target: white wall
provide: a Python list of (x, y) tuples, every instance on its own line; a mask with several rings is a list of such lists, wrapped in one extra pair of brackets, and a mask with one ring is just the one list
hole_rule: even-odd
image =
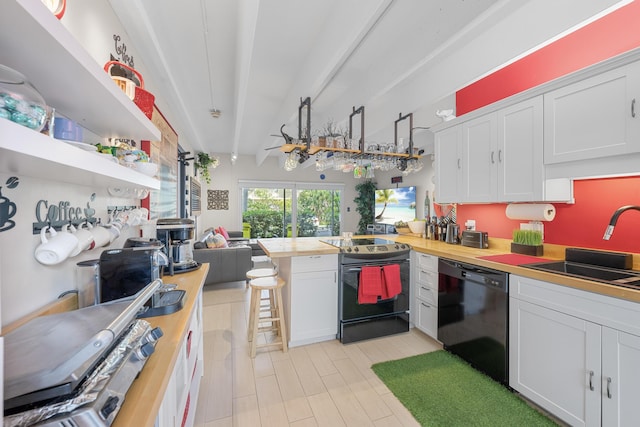
[[(357, 195), (355, 187), (361, 180), (354, 179), (352, 174), (329, 170), (318, 173), (315, 169), (313, 160), (306, 161), (311, 165), (307, 167), (299, 166), (291, 172), (285, 171), (278, 163), (278, 159), (274, 157), (268, 157), (260, 166), (256, 165), (254, 156), (239, 156), (235, 164), (231, 164), (229, 156), (220, 156), (221, 163), (219, 167), (211, 170), (211, 181), (209, 185), (203, 182), (202, 201), (203, 208), (202, 213), (197, 220), (198, 232), (210, 227), (222, 226), (228, 230), (242, 230), (242, 221), (240, 207), (240, 194), (238, 180), (253, 180), (276, 181), (306, 183), (345, 183), (342, 224), (343, 231), (357, 231), (359, 219), (354, 200)], [(420, 172), (411, 174), (403, 178), (402, 186), (416, 185), (417, 189), (417, 213), (419, 217), (423, 217), (423, 207), (425, 191), (429, 189), (431, 200), (434, 186), (432, 182), (433, 171), (431, 156), (426, 156), (423, 160), (425, 167)], [(229, 190), (229, 210), (207, 210), (206, 201), (207, 189), (218, 190)], [(383, 172), (376, 171), (374, 181), (382, 185), (389, 186), (391, 177), (401, 175), (399, 170)], [(325, 180), (320, 178), (321, 173), (325, 175)]]

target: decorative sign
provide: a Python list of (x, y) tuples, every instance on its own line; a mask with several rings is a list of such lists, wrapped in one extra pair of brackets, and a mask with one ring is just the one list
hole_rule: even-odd
[(95, 209), (91, 208), (89, 202), (86, 203), (86, 208), (76, 207), (72, 207), (70, 201), (61, 201), (56, 204), (52, 204), (45, 200), (40, 200), (36, 205), (36, 209), (35, 213), (37, 221), (33, 223), (33, 234), (39, 234), (42, 228), (49, 226), (59, 229), (66, 224), (72, 224), (76, 226), (86, 222), (96, 224)]
[(391, 183), (402, 183), (403, 181), (403, 177), (401, 176), (396, 176), (391, 178)]
[(115, 44), (115, 50), (116, 54), (115, 59), (128, 65), (132, 68), (135, 68), (134, 64), (134, 60), (133, 56), (127, 54), (127, 48), (124, 42), (120, 43), (121, 41), (121, 36), (114, 33), (113, 37)]
[[(15, 203), (11, 201), (8, 197), (2, 196), (2, 193), (0, 192), (0, 232), (2, 232), (11, 229), (15, 226), (15, 221), (11, 220), (12, 217), (14, 217), (17, 211), (17, 207)], [(16, 177), (10, 177), (6, 182), (6, 187), (10, 189), (17, 187), (19, 183), (19, 179)], [(0, 190), (3, 188), (0, 186)]]
[(229, 190), (207, 190), (208, 197), (208, 201), (207, 206), (208, 210), (229, 210)]

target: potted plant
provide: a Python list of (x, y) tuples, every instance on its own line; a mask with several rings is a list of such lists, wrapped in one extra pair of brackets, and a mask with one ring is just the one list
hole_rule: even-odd
[(201, 176), (205, 181), (208, 185), (211, 181), (209, 170), (210, 167), (215, 168), (219, 165), (219, 160), (216, 156), (211, 156), (207, 153), (201, 152), (196, 155), (194, 166), (197, 175), (198, 170)]
[(538, 230), (522, 230), (518, 229), (513, 231), (513, 241), (511, 244), (511, 252), (516, 253), (535, 256), (543, 256), (542, 232)]
[(375, 203), (375, 193), (376, 187), (374, 182), (370, 180), (363, 181), (365, 182), (357, 184), (355, 188), (358, 194), (354, 201), (356, 204), (356, 210), (360, 215), (360, 219), (358, 225), (358, 234), (362, 235), (366, 234), (368, 224), (374, 223)]

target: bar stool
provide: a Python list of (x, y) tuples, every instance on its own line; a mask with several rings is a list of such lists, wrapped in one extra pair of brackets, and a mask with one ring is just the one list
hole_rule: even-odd
[[(261, 277), (250, 280), (249, 285), (251, 289), (251, 295), (250, 312), (248, 328), (248, 339), (251, 344), (250, 349), (250, 357), (255, 358), (257, 347), (264, 347), (282, 345), (282, 352), (287, 352), (287, 337), (281, 288), (285, 286), (285, 280), (279, 277)], [(258, 333), (273, 331), (280, 337), (277, 341), (257, 345)], [(269, 297), (262, 299), (262, 293), (265, 289), (269, 293)], [(270, 326), (260, 327), (261, 323), (270, 323)], [(262, 301), (269, 301), (268, 305), (262, 305)]]
[(254, 269), (247, 271), (246, 276), (246, 286), (248, 289), (250, 280), (258, 278), (269, 277), (275, 277), (278, 275), (278, 271), (276, 265), (271, 268), (260, 268)]

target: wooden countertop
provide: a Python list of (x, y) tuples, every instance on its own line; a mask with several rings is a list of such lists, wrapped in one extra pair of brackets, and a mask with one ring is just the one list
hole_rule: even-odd
[[(510, 239), (489, 238), (490, 245), (488, 249), (479, 249), (449, 244), (444, 242), (425, 239), (416, 234), (401, 235), (397, 234), (391, 235), (378, 235), (354, 236), (354, 238), (362, 237), (369, 238), (374, 237), (386, 239), (408, 244), (416, 251), (454, 260), (473, 264), (535, 279), (636, 302), (640, 302), (640, 291), (632, 289), (557, 274), (534, 270), (527, 268), (486, 260), (479, 258), (490, 255), (510, 254)], [(334, 253), (339, 253), (338, 249), (320, 241), (324, 238), (307, 237), (309, 238), (291, 238), (259, 239), (258, 242), (268, 256), (273, 258)], [(563, 260), (566, 246), (545, 244), (543, 259)], [(633, 254), (633, 270), (640, 270), (640, 254)]]
[[(296, 238), (280, 238), (258, 239), (258, 243), (270, 258), (278, 258), (296, 256), (314, 255), (331, 254), (335, 254), (339, 253), (338, 248), (320, 241), (324, 238), (310, 237), (298, 237)], [(323, 239), (335, 239), (335, 237), (327, 237)]]
[(153, 427), (179, 354), (182, 349), (182, 343), (189, 329), (191, 316), (196, 306), (197, 297), (201, 292), (210, 264), (202, 264), (201, 268), (194, 271), (163, 277), (163, 282), (167, 284), (176, 283), (178, 289), (186, 290), (186, 300), (183, 309), (173, 314), (148, 318), (145, 319), (154, 327), (160, 327), (164, 334), (157, 343), (155, 352), (151, 355), (141, 372), (128, 391), (124, 402), (112, 425), (114, 427)]

